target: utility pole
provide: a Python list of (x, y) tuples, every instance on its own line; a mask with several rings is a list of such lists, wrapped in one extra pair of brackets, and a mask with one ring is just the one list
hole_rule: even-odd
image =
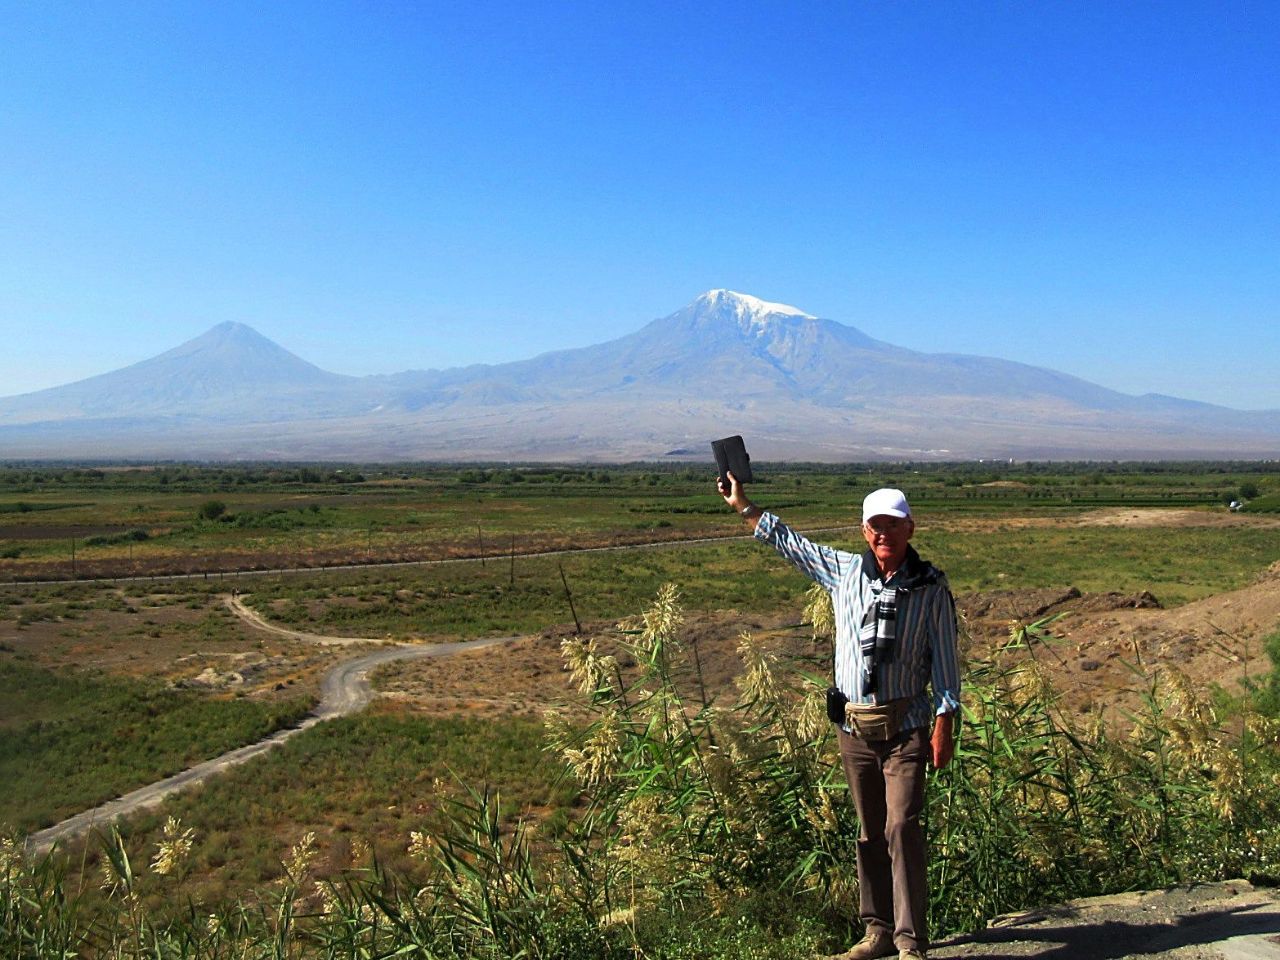
[(479, 554), (483, 568), (485, 565), (485, 555), (481, 525), (477, 524), (477, 529), (479, 548)]
[(583, 632), (576, 610), (563, 568), (562, 564), (558, 563), (558, 567), (569, 605), (575, 624), (575, 633), (579, 635)]

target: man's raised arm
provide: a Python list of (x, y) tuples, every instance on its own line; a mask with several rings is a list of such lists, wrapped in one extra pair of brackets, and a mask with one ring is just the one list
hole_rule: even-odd
[(717, 489), (727, 504), (735, 510), (754, 531), (758, 524), (763, 511), (751, 502), (747, 497), (743, 487), (730, 470), (726, 472), (729, 483), (727, 490), (723, 479), (717, 477)]

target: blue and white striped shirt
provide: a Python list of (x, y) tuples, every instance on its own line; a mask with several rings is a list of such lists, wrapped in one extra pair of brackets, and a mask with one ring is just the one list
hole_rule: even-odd
[[(764, 511), (755, 530), (755, 537), (768, 543), (807, 576), (823, 586), (832, 596), (836, 627), (834, 675), (837, 687), (855, 703), (872, 704), (905, 697), (913, 698), (902, 724), (903, 730), (930, 725), (933, 714), (959, 709), (960, 677), (954, 606), (945, 577), (939, 572), (936, 580), (906, 589), (902, 584), (907, 578), (905, 570), (897, 571), (887, 584), (897, 589), (897, 627), (893, 655), (885, 662), (876, 662), (876, 694), (861, 696), (862, 653), (858, 635), (866, 613), (884, 586), (874, 565), (864, 574), (866, 555), (815, 544), (786, 525), (775, 515)], [(932, 686), (933, 703), (925, 691), (926, 681)]]

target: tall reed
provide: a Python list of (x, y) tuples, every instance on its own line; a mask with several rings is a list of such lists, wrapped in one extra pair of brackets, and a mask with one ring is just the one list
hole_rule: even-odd
[[(136, 898), (133, 866), (117, 834), (104, 841), (112, 910), (88, 912), (65, 883), (56, 856), (30, 861), (12, 839), (0, 847), (0, 960), (43, 957), (184, 958), (499, 958), (780, 957), (816, 952), (855, 936), (857, 828), (822, 705), (823, 679), (803, 676), (744, 633), (738, 643), (743, 666), (736, 696), (721, 704), (706, 693), (697, 645), (682, 638), (678, 590), (668, 584), (645, 612), (613, 637), (638, 667), (626, 674), (595, 638), (567, 641), (564, 660), (591, 713), (584, 724), (559, 714), (548, 717), (548, 748), (581, 789), (582, 804), (557, 840), (541, 837), (534, 823), (504, 829), (496, 792), (468, 787), (450, 801), (444, 827), (408, 841), (421, 875), (395, 876), (371, 858), (328, 883), (312, 880), (306, 839), (293, 849), (279, 886), (217, 913), (196, 907), (162, 921)], [(1280, 720), (1244, 706), (1243, 724), (1223, 718), (1209, 696), (1172, 668), (1133, 673), (1143, 692), (1142, 707), (1113, 729), (1093, 714), (1085, 723), (1065, 713), (1035, 654), (1050, 637), (1050, 621), (1015, 625), (1006, 648), (968, 663), (955, 761), (929, 778), (927, 792), (932, 922), (936, 933), (972, 929), (999, 913), (1078, 896), (1243, 875), (1275, 876), (1280, 859), (1280, 764), (1276, 763)], [(150, 866), (181, 887), (182, 860), (199, 840), (174, 821)], [(830, 612), (812, 595), (806, 615), (819, 635), (830, 630)]]

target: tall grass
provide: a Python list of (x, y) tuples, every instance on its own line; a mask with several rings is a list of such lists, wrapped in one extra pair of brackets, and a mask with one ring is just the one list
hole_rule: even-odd
[(268, 701), (213, 698), (196, 692), (170, 689), (158, 682), (119, 678), (88, 671), (53, 671), (7, 656), (0, 663), (0, 823), (23, 830), (37, 829), (234, 748), (255, 741), (302, 719), (313, 706), (309, 698)]
[[(800, 956), (839, 946), (856, 935), (855, 823), (819, 697), (822, 681), (787, 668), (747, 635), (740, 638), (745, 670), (732, 702), (714, 702), (702, 691), (697, 644), (682, 642), (678, 591), (667, 585), (644, 615), (624, 627), (625, 646), (641, 669), (627, 673), (590, 638), (565, 643), (565, 661), (592, 711), (586, 725), (551, 716), (548, 746), (583, 792), (583, 807), (554, 840), (525, 822), (505, 829), (497, 795), (482, 787), (455, 794), (437, 831), (405, 839), (420, 868), (393, 874), (372, 858), (332, 880), (317, 882), (310, 874), (306, 837), (292, 853), (279, 883), (220, 913), (193, 906), (168, 920), (128, 899), (136, 869), (119, 840), (107, 839), (107, 881), (116, 909), (82, 913), (51, 860), (26, 863), (11, 842), (0, 865), (0, 959), (51, 956), (194, 957), (659, 958)], [(1148, 692), (1141, 710), (1111, 727), (1094, 718), (1083, 726), (1063, 712), (1034, 655), (1050, 624), (1016, 624), (1008, 648), (968, 666), (957, 757), (928, 784), (932, 921), (936, 932), (974, 929), (997, 913), (1076, 896), (1239, 875), (1273, 875), (1280, 860), (1280, 787), (1275, 751), (1280, 722), (1251, 708), (1229, 722), (1173, 670), (1135, 674)], [(817, 630), (829, 623), (819, 605), (810, 609)]]
[[(1000, 656), (971, 665), (966, 680), (964, 723), (954, 764), (930, 783), (928, 813), (934, 853), (931, 866), (933, 920), (943, 929), (972, 929), (998, 913), (1081, 896), (1241, 876), (1269, 877), (1280, 862), (1280, 778), (1276, 749), (1280, 721), (1252, 709), (1231, 720), (1217, 713), (1208, 690), (1198, 690), (1173, 667), (1146, 673), (1133, 664), (1134, 682), (1144, 691), (1140, 710), (1107, 724), (1097, 713), (1084, 726), (1060, 711), (1056, 694), (1033, 656), (1012, 664)], [(1044, 623), (1014, 626), (1010, 646), (1034, 651), (1045, 629)]]

